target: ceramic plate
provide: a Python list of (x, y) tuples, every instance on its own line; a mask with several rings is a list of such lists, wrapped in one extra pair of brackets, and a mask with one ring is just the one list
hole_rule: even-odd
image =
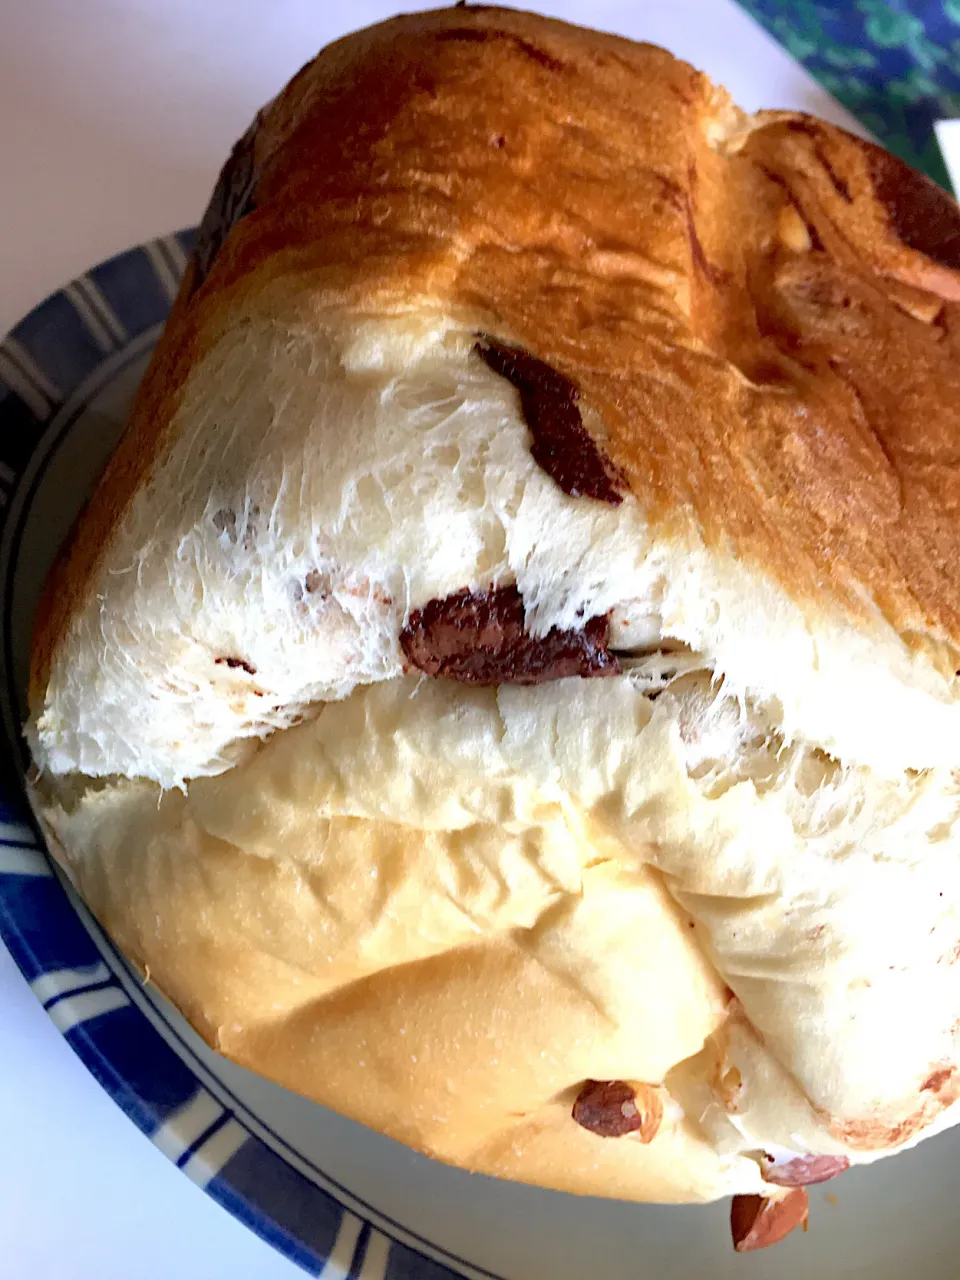
[(960, 1166), (960, 1134), (945, 1135), (894, 1161), (847, 1174), (827, 1189), (811, 1188), (812, 1226), (769, 1253), (740, 1257), (730, 1251), (725, 1204), (704, 1208), (638, 1206), (563, 1196), (447, 1169), (245, 1072), (211, 1052), (150, 986), (145, 987), (52, 867), (32, 826), (20, 782), (25, 760), (21, 739), (30, 629), (42, 579), (122, 428), (128, 405), (163, 324), (191, 248), (192, 232), (145, 244), (91, 270), (33, 311), (0, 346), (0, 665), (4, 731), (0, 802), (0, 933), (51, 1018), (102, 1085), (140, 1129), (200, 1187), (306, 1271), (330, 1280), (441, 1280), (453, 1276), (533, 1280), (689, 1280), (695, 1277), (798, 1280), (802, 1277), (946, 1280), (957, 1275), (958, 1232), (953, 1175)]

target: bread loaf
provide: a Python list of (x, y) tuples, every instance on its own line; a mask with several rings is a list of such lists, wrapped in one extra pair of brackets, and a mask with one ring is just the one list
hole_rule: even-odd
[[(111, 934), (215, 1047), (244, 1065), (438, 1158), (474, 1170), (592, 1195), (695, 1202), (733, 1193), (790, 1201), (790, 1226), (807, 1211), (794, 1189), (896, 1150), (956, 1121), (960, 1017), (960, 528), (956, 519), (960, 446), (960, 214), (946, 194), (881, 149), (801, 113), (742, 114), (721, 89), (665, 51), (502, 8), (460, 7), (395, 19), (330, 45), (261, 113), (224, 168), (180, 294), (121, 443), (47, 586), (34, 637), (29, 738), (35, 761), (34, 801), (56, 853)], [(758, 1236), (758, 1200), (740, 1224), (744, 1241)]]

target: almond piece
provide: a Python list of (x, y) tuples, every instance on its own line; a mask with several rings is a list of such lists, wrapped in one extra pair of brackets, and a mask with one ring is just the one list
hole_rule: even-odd
[(786, 1187), (800, 1187), (824, 1182), (837, 1176), (849, 1168), (849, 1159), (843, 1156), (818, 1155), (811, 1154), (798, 1156), (787, 1160), (777, 1160), (766, 1155), (761, 1161), (761, 1167), (764, 1180), (773, 1184)]
[(640, 1082), (587, 1080), (579, 1093), (572, 1108), (572, 1116), (578, 1124), (601, 1137), (620, 1137), (634, 1132), (643, 1144), (652, 1141), (659, 1129), (663, 1115), (662, 1100), (657, 1086)]
[(737, 1252), (755, 1251), (778, 1243), (799, 1225), (806, 1222), (808, 1215), (808, 1201), (806, 1191), (800, 1187), (779, 1198), (770, 1198), (757, 1195), (738, 1195), (733, 1197), (731, 1212), (731, 1226), (734, 1248)]

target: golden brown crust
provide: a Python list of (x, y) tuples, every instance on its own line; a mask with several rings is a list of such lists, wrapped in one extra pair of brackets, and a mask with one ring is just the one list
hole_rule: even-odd
[[(725, 1021), (722, 985), (697, 954), (654, 876), (631, 877), (604, 864), (586, 872), (583, 895), (573, 904), (556, 903), (542, 923), (578, 911), (577, 939), (604, 969), (606, 940), (626, 927), (643, 935), (629, 956), (621, 938), (612, 949), (633, 999), (633, 1017), (626, 1021), (563, 970), (538, 958), (537, 929), (465, 930), (463, 943), (430, 955), (430, 938), (419, 933), (431, 908), (422, 889), (407, 892), (431, 855), (421, 831), (352, 822), (342, 849), (359, 864), (365, 848), (377, 857), (380, 884), (393, 904), (382, 920), (391, 931), (406, 920), (423, 945), (421, 958), (398, 962), (398, 937), (380, 944), (371, 931), (363, 948), (342, 943), (374, 911), (381, 892), (361, 871), (354, 880), (296, 859), (275, 860), (205, 836), (190, 822), (184, 837), (165, 844), (161, 832), (165, 812), (178, 812), (186, 800), (172, 792), (158, 806), (152, 793), (146, 802), (161, 822), (150, 832), (141, 820), (98, 849), (62, 846), (49, 827), (50, 846), (97, 917), (126, 955), (218, 1051), (245, 1067), (437, 1159), (471, 1170), (573, 1192), (639, 1200), (694, 1202), (714, 1199), (730, 1190), (728, 1169), (699, 1131), (649, 1083), (630, 1081), (643, 1117), (640, 1130), (611, 1141), (575, 1122), (571, 1112), (584, 1079), (628, 1060), (658, 1079), (678, 1053), (682, 1061)], [(629, 926), (617, 921), (614, 903), (632, 899), (638, 911)], [(333, 917), (347, 924), (338, 944), (328, 936)], [(327, 841), (323, 864), (338, 859)], [(665, 987), (677, 992), (661, 1004)], [(317, 905), (332, 902), (332, 915)]]
[(188, 278), (139, 398), (131, 426), (46, 596), (37, 629), (32, 678), (34, 697), (43, 693), (52, 652), (91, 581), (100, 550), (161, 446), (187, 370), (223, 331), (239, 299), (268, 313), (293, 276), (321, 302), (366, 311), (404, 310), (430, 298), (490, 335), (531, 351), (577, 385), (602, 450), (655, 521), (696, 536), (770, 573), (798, 598), (839, 601), (855, 617), (875, 602), (911, 645), (925, 648), (945, 673), (960, 665), (960, 532), (950, 516), (960, 499), (954, 466), (960, 426), (958, 218), (956, 206), (886, 153), (811, 117), (773, 111), (747, 122), (700, 73), (660, 50), (507, 9), (454, 8), (396, 19), (335, 43), (300, 73), (266, 113), (256, 143), (254, 210), (233, 228), (199, 288)]

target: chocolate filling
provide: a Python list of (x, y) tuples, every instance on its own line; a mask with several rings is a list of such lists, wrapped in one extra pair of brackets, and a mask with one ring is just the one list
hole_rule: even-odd
[(215, 658), (216, 665), (224, 665), (233, 670), (242, 670), (250, 676), (255, 676), (257, 673), (255, 667), (245, 659), (232, 656), (224, 656)]
[(617, 507), (622, 501), (621, 489), (626, 487), (625, 479), (603, 454), (584, 426), (578, 404), (579, 390), (569, 378), (522, 349), (505, 345), (486, 335), (480, 335), (474, 350), (495, 373), (509, 381), (519, 392), (522, 415), (533, 436), (532, 457), (564, 492), (574, 497), (590, 497)]
[(263, 114), (259, 112), (243, 137), (237, 142), (222, 169), (198, 231), (194, 251), (195, 270), (195, 286), (200, 285), (207, 276), (231, 229), (247, 214), (255, 208), (254, 196), (257, 177), (254, 160), (254, 144)]
[(608, 651), (609, 625), (607, 617), (591, 617), (580, 630), (552, 630), (540, 638), (527, 634), (522, 596), (514, 585), (481, 592), (464, 591), (430, 602), (423, 608), (412, 612), (400, 636), (400, 644), (409, 663), (426, 674), (476, 685), (533, 684), (573, 676), (588, 677), (620, 674), (617, 659)]

